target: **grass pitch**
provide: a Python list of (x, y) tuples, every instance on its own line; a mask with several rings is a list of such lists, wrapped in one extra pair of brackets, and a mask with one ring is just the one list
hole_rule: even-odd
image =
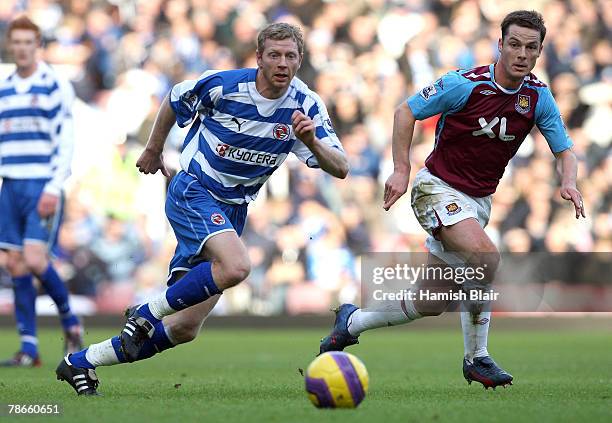
[[(348, 350), (365, 361), (370, 377), (370, 392), (357, 410), (318, 410), (311, 405), (304, 391), (303, 379), (298, 370), (307, 366), (317, 352), (319, 340), (327, 330), (204, 330), (195, 342), (175, 348), (144, 362), (99, 368), (101, 398), (79, 398), (66, 383), (55, 380), (54, 369), (60, 358), (61, 344), (59, 330), (42, 330), (39, 338), (44, 367), (37, 369), (0, 369), (0, 403), (59, 403), (63, 408), (62, 416), (13, 418), (18, 421), (131, 422), (298, 422), (480, 422), (512, 421), (565, 422), (612, 421), (612, 337), (610, 332), (600, 329), (591, 332), (575, 330), (549, 331), (517, 330), (491, 331), (490, 350), (496, 360), (515, 376), (515, 386), (485, 391), (477, 382), (468, 387), (461, 374), (462, 340), (460, 329), (424, 331), (412, 330), (408, 327), (379, 330), (364, 334), (360, 344)], [(9, 357), (15, 350), (18, 340), (14, 331), (3, 328), (0, 332), (0, 355)], [(116, 333), (118, 330), (88, 330), (86, 342), (97, 342)]]

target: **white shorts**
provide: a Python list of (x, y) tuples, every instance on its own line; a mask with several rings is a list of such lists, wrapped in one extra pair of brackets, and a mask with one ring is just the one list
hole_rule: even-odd
[(442, 226), (450, 226), (468, 218), (476, 218), (482, 228), (486, 227), (490, 217), (492, 196), (480, 197), (472, 197), (452, 187), (442, 180), (430, 173), (426, 167), (417, 172), (413, 185), (411, 195), (412, 208), (420, 224), (429, 234), (426, 245), (430, 253), (450, 264), (459, 264), (464, 261), (456, 254), (445, 252), (442, 242), (436, 238), (437, 232)]

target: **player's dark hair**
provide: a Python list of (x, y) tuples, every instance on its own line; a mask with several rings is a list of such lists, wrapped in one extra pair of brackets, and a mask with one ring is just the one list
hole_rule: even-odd
[(289, 38), (293, 39), (297, 45), (299, 54), (302, 55), (304, 52), (304, 40), (302, 30), (297, 26), (287, 23), (274, 23), (268, 25), (259, 32), (257, 39), (257, 49), (259, 53), (263, 52), (266, 39), (279, 40), (283, 40)]
[(502, 40), (504, 40), (510, 26), (514, 24), (520, 27), (524, 27), (534, 29), (540, 31), (540, 41), (543, 42), (546, 34), (546, 29), (542, 15), (536, 11), (519, 10), (510, 13), (504, 18), (501, 24)]
[(41, 33), (40, 29), (31, 19), (24, 15), (21, 15), (10, 22), (6, 34), (7, 38), (10, 38), (11, 34), (13, 30), (30, 30), (35, 32), (37, 40), (40, 41), (41, 37)]

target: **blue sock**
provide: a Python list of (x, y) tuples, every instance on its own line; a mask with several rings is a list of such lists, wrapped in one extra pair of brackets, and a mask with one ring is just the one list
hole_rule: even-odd
[[(136, 360), (137, 361), (147, 359), (163, 351), (174, 347), (175, 345), (169, 340), (162, 322), (158, 321), (154, 326), (155, 327), (154, 336), (150, 339), (146, 340)], [(112, 338), (112, 344), (116, 354), (120, 362), (124, 364), (127, 360), (120, 349), (121, 344), (118, 336)]]
[(175, 346), (169, 339), (166, 332), (162, 322), (160, 320), (155, 326), (155, 330), (154, 334), (152, 338), (146, 341), (138, 356), (136, 361), (143, 360), (149, 358), (158, 353), (160, 353)]
[(121, 345), (119, 336), (114, 336), (111, 340), (113, 348), (114, 349), (118, 359), (120, 363), (124, 363), (128, 361), (127, 360), (121, 350)]
[[(210, 262), (203, 262), (192, 269), (178, 281), (169, 287), (165, 293), (166, 299), (173, 310), (179, 311), (191, 306), (202, 302), (213, 296), (222, 292), (214, 282)], [(138, 309), (138, 313), (153, 324), (156, 324), (161, 321), (151, 313), (149, 303), (141, 305)]]
[[(166, 333), (162, 321), (155, 325), (155, 331), (153, 337), (146, 341), (136, 361), (144, 360), (151, 357), (156, 354), (168, 349), (173, 348), (175, 345), (171, 343)], [(86, 355), (88, 348), (71, 355), (69, 359), (72, 364), (77, 367), (94, 369), (96, 367), (86, 359)], [(127, 361), (120, 348), (121, 345), (119, 336), (116, 336), (111, 339), (111, 344), (120, 363), (128, 362)]]
[(38, 357), (36, 330), (36, 316), (35, 305), (37, 293), (33, 283), (32, 274), (13, 278), (14, 302), (17, 325), (18, 331), (21, 337), (21, 347), (20, 351), (27, 354), (32, 357)]
[(81, 368), (85, 368), (92, 369), (96, 368), (86, 359), (86, 354), (89, 348), (86, 348), (76, 353), (72, 353), (69, 358), (70, 363), (76, 367)]
[(64, 283), (53, 267), (50, 262), (46, 270), (39, 278), (45, 290), (56, 304), (62, 325), (65, 330), (71, 327), (79, 324), (79, 322), (70, 309), (68, 292)]
[(160, 324), (161, 320), (155, 317), (151, 312), (148, 303), (147, 303), (138, 307), (138, 314), (146, 319), (154, 325)]
[[(78, 352), (71, 354), (69, 358), (70, 363), (74, 366), (80, 368), (95, 369), (95, 367), (92, 363), (87, 360), (86, 355), (89, 347)], [(118, 359), (120, 363), (127, 362), (120, 348), (121, 345), (119, 336), (114, 336), (116, 337), (111, 338), (111, 343)]]
[(213, 279), (211, 266), (211, 262), (203, 262), (192, 269), (178, 281), (169, 287), (166, 291), (166, 298), (170, 306), (175, 310), (179, 311), (204, 301), (213, 296), (222, 292), (217, 286)]

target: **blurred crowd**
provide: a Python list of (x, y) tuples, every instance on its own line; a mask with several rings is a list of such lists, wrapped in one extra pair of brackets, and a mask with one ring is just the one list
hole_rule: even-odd
[[(226, 292), (215, 312), (262, 314), (323, 312), (337, 302), (358, 300), (360, 257), (369, 251), (424, 251), (425, 233), (413, 217), (408, 194), (389, 212), (382, 211), (382, 189), (392, 167), (390, 143), (394, 108), (410, 95), (450, 70), (495, 62), (501, 21), (507, 12), (524, 7), (525, 2), (488, 0), (313, 0), (28, 0), (1, 0), (0, 5), (0, 35), (15, 15), (26, 12), (44, 29), (44, 57), (72, 80), (79, 100), (75, 107), (77, 146), (57, 261), (73, 292), (90, 298), (98, 310), (113, 312), (164, 288), (167, 266), (176, 242), (162, 212), (166, 182), (161, 176), (139, 176), (134, 163), (146, 141), (161, 100), (175, 82), (196, 77), (208, 69), (255, 67), (255, 36), (267, 22), (284, 21), (299, 24), (305, 31), (306, 53), (298, 76), (321, 95), (349, 158), (351, 169), (348, 180), (336, 180), (293, 159), (276, 173), (251, 206), (244, 237), (254, 267), (248, 281)], [(560, 198), (553, 156), (540, 133), (535, 129), (512, 161), (494, 197), (492, 215), (487, 232), (503, 252), (609, 252), (612, 248), (612, 158), (610, 150), (612, 113), (612, 0), (535, 1), (528, 6), (542, 12), (548, 29), (543, 52), (534, 73), (552, 88), (579, 158), (579, 187), (583, 193), (588, 219), (576, 221), (572, 205)], [(433, 145), (436, 117), (417, 124), (411, 156), (413, 174), (422, 166)], [(175, 127), (165, 151), (169, 166), (178, 168), (178, 150), (185, 132)], [(3, 49), (2, 62), (11, 62)]]

